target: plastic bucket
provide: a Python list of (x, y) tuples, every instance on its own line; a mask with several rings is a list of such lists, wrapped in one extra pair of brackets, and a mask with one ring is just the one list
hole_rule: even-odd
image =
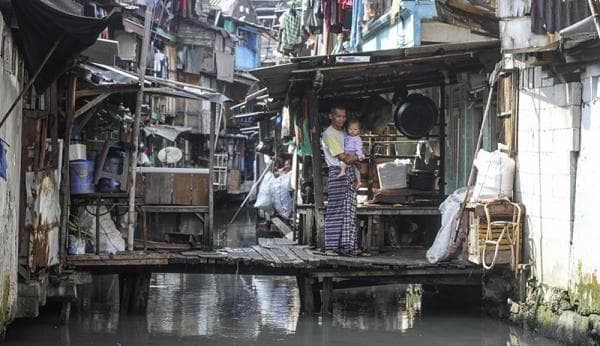
[(93, 183), (95, 162), (92, 160), (79, 160), (75, 161), (70, 161), (70, 186), (72, 194), (83, 194), (96, 192)]

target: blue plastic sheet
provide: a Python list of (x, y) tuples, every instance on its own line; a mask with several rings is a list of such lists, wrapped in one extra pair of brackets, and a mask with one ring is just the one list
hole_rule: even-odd
[(7, 178), (8, 166), (8, 162), (6, 158), (6, 151), (4, 147), (9, 145), (4, 141), (4, 140), (0, 138), (0, 177), (6, 180)]

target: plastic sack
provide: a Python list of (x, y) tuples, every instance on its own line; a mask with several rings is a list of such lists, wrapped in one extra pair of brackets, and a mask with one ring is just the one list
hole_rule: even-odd
[(69, 255), (76, 255), (85, 254), (86, 247), (86, 243), (85, 239), (78, 237), (74, 235), (70, 235), (68, 236), (69, 244), (68, 251)]
[(259, 186), (255, 204), (254, 205), (255, 208), (259, 208), (268, 211), (272, 210), (273, 204), (271, 197), (270, 190), (270, 186), (274, 178), (273, 172), (267, 172), (263, 178)]
[[(100, 225), (99, 229), (100, 233), (99, 240), (99, 247), (100, 253), (104, 253), (113, 254), (117, 252), (125, 250), (125, 242), (107, 210), (105, 206), (100, 206), (99, 211), (100, 215), (99, 220)], [(93, 235), (92, 243), (95, 249), (97, 245), (95, 243), (96, 221), (96, 217), (87, 210), (89, 210), (95, 213), (96, 207), (94, 206), (88, 206), (81, 209), (78, 216), (80, 223), (80, 225)]]
[(292, 196), (290, 192), (291, 188), (290, 179), (290, 173), (285, 174), (281, 174), (273, 179), (270, 185), (270, 191), (271, 199), (276, 212), (281, 216), (287, 219), (289, 219), (291, 216), (293, 205), (293, 200)]
[(437, 263), (446, 259), (447, 255), (447, 250), (450, 243), (452, 233), (454, 228), (453, 225), (457, 215), (460, 210), (460, 205), (463, 201), (466, 188), (462, 187), (453, 192), (453, 193), (444, 200), (439, 207), (440, 212), (442, 213), (441, 226), (431, 247), (427, 250), (426, 255), (427, 260), (431, 263)]
[(491, 152), (480, 149), (473, 163), (477, 169), (477, 174), (476, 181), (471, 198), (472, 202), (489, 199), (496, 199), (502, 197), (508, 197), (512, 199), (515, 168), (515, 161), (506, 154), (498, 150)]

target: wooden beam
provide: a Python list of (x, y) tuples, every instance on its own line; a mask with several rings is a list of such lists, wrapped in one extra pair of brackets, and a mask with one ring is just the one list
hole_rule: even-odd
[(76, 92), (76, 98), (100, 95), (107, 92), (114, 94), (115, 93), (133, 93), (139, 91), (140, 87), (136, 85), (132, 86), (114, 87), (103, 87), (87, 89), (81, 89)]
[(104, 92), (96, 97), (85, 105), (78, 109), (74, 114), (74, 119), (76, 119), (81, 115), (90, 110), (97, 105), (103, 101), (113, 93), (111, 92)]
[(79, 122), (77, 126), (80, 130), (83, 129), (95, 114), (97, 110), (97, 107), (93, 107), (93, 108), (87, 111), (85, 115)]
[(312, 155), (313, 184), (315, 213), (314, 213), (316, 229), (317, 229), (317, 245), (322, 248), (324, 248), (324, 226), (320, 221), (319, 208), (324, 207), (323, 185), (322, 176), (322, 170), (320, 150), (320, 144), (321, 130), (319, 122), (318, 104), (317, 97), (312, 90), (307, 94), (308, 102), (303, 105), (308, 106), (309, 121), (311, 137)]
[(340, 70), (353, 70), (365, 68), (375, 68), (379, 66), (386, 66), (419, 63), (424, 63), (450, 59), (467, 58), (472, 56), (475, 52), (464, 52), (462, 53), (453, 53), (449, 54), (424, 57), (406, 58), (407, 59), (376, 62), (369, 63), (347, 64), (335, 66), (321, 67), (306, 69), (292, 70), (291, 74), (299, 74), (313, 72), (324, 72)]

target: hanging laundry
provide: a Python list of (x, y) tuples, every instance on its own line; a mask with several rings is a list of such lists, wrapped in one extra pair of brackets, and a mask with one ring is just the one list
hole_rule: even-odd
[(167, 57), (160, 51), (156, 51), (156, 53), (154, 53), (154, 77), (166, 78), (167, 72)]
[(295, 46), (300, 42), (301, 34), (301, 19), (294, 7), (292, 6), (288, 11), (284, 13), (280, 19), (280, 24), (282, 28), (282, 37), (281, 35), (282, 49), (283, 51), (295, 49)]
[(349, 48), (350, 52), (357, 52), (361, 51), (362, 39), (362, 26), (363, 12), (364, 8), (362, 4), (362, 0), (354, 0), (352, 16), (352, 23), (350, 37)]
[(5, 180), (7, 179), (8, 163), (6, 156), (6, 151), (4, 147), (5, 145), (8, 146), (8, 144), (4, 140), (0, 138), (0, 177), (4, 179)]
[(340, 10), (339, 3), (335, 0), (324, 0), (324, 18), (325, 24), (328, 29), (329, 33), (342, 33), (341, 19), (339, 18), (343, 18), (343, 14), (340, 14)]
[(305, 32), (311, 34), (319, 34), (322, 32), (323, 22), (323, 0), (303, 0), (303, 4), (302, 7), (303, 11), (302, 22), (302, 27)]
[(392, 4), (390, 8), (390, 22), (391, 24), (395, 24), (397, 17), (399, 14), (401, 10), (401, 0), (393, 0)]

